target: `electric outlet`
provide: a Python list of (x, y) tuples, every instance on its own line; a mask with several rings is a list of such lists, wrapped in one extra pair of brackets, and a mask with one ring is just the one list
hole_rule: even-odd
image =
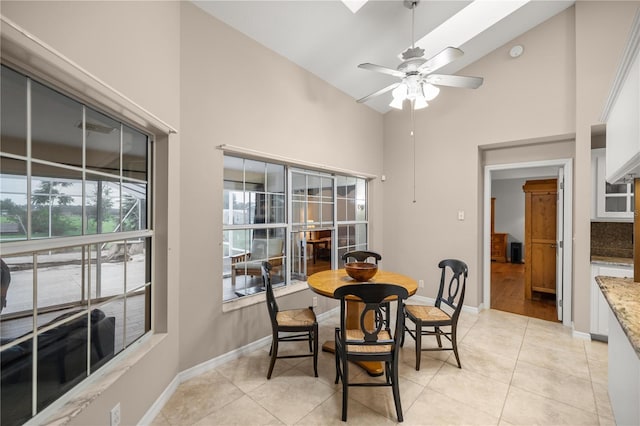
[(318, 300), (317, 296), (313, 296), (312, 301), (312, 303), (313, 307), (317, 307), (318, 301)]
[(419, 288), (424, 288), (424, 280), (420, 279), (418, 282), (419, 286)]
[(110, 425), (113, 426), (119, 426), (121, 421), (121, 418), (120, 403), (118, 403), (111, 409), (110, 414)]

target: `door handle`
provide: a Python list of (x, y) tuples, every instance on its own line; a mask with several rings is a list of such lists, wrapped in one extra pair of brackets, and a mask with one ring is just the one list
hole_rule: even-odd
[(551, 244), (551, 248), (556, 248), (557, 246), (557, 244)]

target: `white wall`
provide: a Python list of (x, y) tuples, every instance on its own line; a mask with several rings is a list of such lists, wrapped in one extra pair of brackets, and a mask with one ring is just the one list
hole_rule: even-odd
[[(495, 203), (495, 232), (508, 234), (507, 258), (511, 257), (510, 242), (517, 242), (524, 243), (524, 209), (525, 199), (522, 187), (527, 179), (507, 179), (493, 180), (491, 183), (491, 196), (496, 198)], [(522, 259), (524, 262), (524, 252), (525, 248), (523, 244), (522, 253)]]

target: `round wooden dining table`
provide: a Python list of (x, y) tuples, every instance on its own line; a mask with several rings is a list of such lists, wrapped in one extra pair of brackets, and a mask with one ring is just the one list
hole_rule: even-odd
[[(315, 273), (308, 277), (307, 282), (311, 290), (318, 294), (328, 297), (333, 298), (336, 289), (345, 285), (355, 284), (360, 283), (348, 275), (345, 269), (339, 269), (337, 270), (327, 270)], [(375, 276), (366, 282), (369, 283), (382, 283), (399, 285), (405, 288), (408, 292), (410, 296), (416, 293), (418, 286), (417, 281), (408, 276), (390, 271), (378, 270)], [(346, 327), (350, 329), (355, 329), (359, 328), (360, 315), (364, 308), (364, 304), (357, 299), (347, 300)], [(379, 362), (363, 362), (357, 363), (372, 376), (378, 376), (384, 374), (384, 366)], [(322, 347), (323, 351), (331, 352), (335, 352), (335, 342), (332, 340), (325, 342)], [(373, 324), (373, 315), (366, 320)]]

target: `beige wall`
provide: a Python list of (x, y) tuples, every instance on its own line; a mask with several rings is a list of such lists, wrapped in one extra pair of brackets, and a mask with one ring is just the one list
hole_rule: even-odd
[[(482, 219), (483, 165), (571, 157), (575, 158), (574, 211), (574, 320), (576, 331), (589, 332), (589, 283), (590, 157), (590, 126), (597, 123), (612, 81), (638, 2), (598, 2), (584, 1), (499, 48), (459, 73), (484, 77), (484, 85), (476, 91), (456, 89), (443, 90), (427, 109), (416, 112), (416, 203), (412, 203), (413, 180), (412, 173), (413, 155), (408, 133), (410, 125), (408, 112), (392, 112), (385, 115), (385, 194), (386, 218), (384, 236), (387, 265), (425, 280), (427, 287), (418, 294), (434, 297), (436, 291), (437, 261), (449, 256), (465, 259), (471, 270), (466, 303), (478, 307), (482, 302)], [(508, 51), (515, 43), (525, 45), (524, 55), (516, 59), (509, 58)], [(465, 221), (457, 221), (458, 210), (465, 210)]]
[[(186, 368), (271, 334), (266, 307), (262, 304), (223, 314), (221, 285), (222, 267), (222, 212), (221, 205), (223, 152), (215, 147), (221, 144), (228, 144), (304, 161), (377, 175), (382, 172), (382, 116), (280, 56), (202, 12), (186, 1), (182, 4), (181, 75), (182, 172), (181, 181), (183, 206), (198, 206), (182, 210), (181, 233), (182, 239), (180, 316), (181, 368)], [(372, 184), (371, 246), (382, 248), (381, 186), (376, 179)], [(305, 291), (281, 298), (281, 307), (310, 306), (313, 293)], [(333, 306), (333, 302), (320, 297), (319, 313)]]
[[(167, 333), (161, 343), (146, 355), (75, 418), (74, 424), (108, 424), (109, 411), (117, 402), (121, 403), (123, 424), (135, 424), (179, 372), (269, 335), (270, 329), (266, 308), (263, 303), (227, 313), (222, 313), (222, 229), (221, 206), (223, 153), (215, 146), (229, 144), (303, 161), (375, 175), (382, 173), (383, 117), (307, 72), (209, 16), (188, 2), (2, 2), (1, 13), (179, 130), (161, 150), (165, 154), (158, 166), (167, 165), (158, 180), (167, 186), (155, 200), (167, 200), (168, 212), (159, 212), (164, 229), (157, 229), (158, 240), (168, 239), (168, 251), (157, 254), (166, 264), (168, 286), (161, 285), (156, 291), (156, 326)], [(371, 213), (370, 240), (372, 249), (382, 250), (382, 188), (377, 178), (370, 185)], [(310, 305), (312, 294), (306, 291), (280, 298), (281, 308)], [(333, 301), (320, 297), (319, 313), (335, 305)]]
[[(445, 89), (427, 110), (416, 113), (416, 203), (413, 199), (412, 147), (408, 136), (409, 114), (396, 111), (382, 116), (207, 15), (188, 2), (2, 2), (0, 12), (180, 131), (165, 147), (167, 170), (160, 178), (168, 206), (158, 238), (167, 240), (166, 267), (168, 286), (160, 286), (156, 323), (167, 334), (165, 339), (85, 409), (74, 424), (108, 424), (108, 409), (121, 401), (123, 425), (136, 423), (178, 372), (268, 335), (266, 308), (261, 304), (228, 313), (222, 313), (221, 270), (221, 223), (222, 153), (216, 145), (231, 144), (296, 159), (378, 175), (386, 173), (387, 182), (371, 182), (371, 249), (383, 251), (385, 268), (400, 270), (428, 282), (421, 295), (434, 296), (437, 261), (445, 257), (465, 258), (472, 270), (467, 302), (477, 307), (481, 298), (481, 149), (501, 143), (544, 138), (566, 139), (566, 135), (576, 134), (576, 247), (588, 242), (589, 181), (588, 130), (596, 121), (609, 86), (636, 6), (636, 3), (583, 2), (468, 67), (463, 73), (485, 77), (485, 85), (476, 91)], [(585, 332), (588, 321), (588, 250), (575, 247), (576, 328)], [(310, 304), (311, 294), (307, 291), (281, 298), (282, 307)], [(508, 48), (517, 42), (525, 45), (525, 54), (515, 61), (507, 57)], [(334, 305), (321, 298), (320, 312)], [(458, 209), (466, 211), (465, 221), (457, 221)]]
[[(179, 45), (180, 41), (180, 4), (176, 2), (66, 2), (2, 1), (0, 8), (2, 15), (15, 23), (166, 122), (179, 129), (180, 123), (179, 95), (180, 83)], [(111, 386), (103, 390), (98, 397), (91, 396), (88, 405), (71, 424), (86, 425), (109, 424), (109, 411), (117, 402), (121, 403), (122, 424), (136, 424), (179, 372), (178, 305), (179, 297), (179, 225), (180, 135), (172, 135), (169, 143), (166, 136), (158, 138), (159, 165), (155, 201), (164, 206), (156, 218), (156, 243), (166, 248), (156, 255), (157, 267), (164, 272), (154, 278), (159, 287), (154, 293), (155, 310), (154, 326), (160, 331), (168, 332), (155, 347), (134, 364)]]
[(632, 21), (639, 6), (640, 2), (610, 1), (581, 1), (576, 4), (576, 101), (576, 122), (575, 126), (576, 140), (575, 168), (574, 217), (574, 325), (577, 330), (589, 332), (590, 317), (589, 313), (590, 295), (590, 219), (591, 197), (591, 127), (600, 122), (600, 118), (628, 37)]
[[(480, 148), (486, 146), (572, 132), (574, 119), (573, 111), (574, 83), (573, 9), (569, 9), (471, 65), (459, 74), (484, 76), (484, 84), (477, 90), (445, 88), (427, 109), (416, 111), (416, 202), (412, 203), (412, 167), (413, 155), (408, 135), (410, 124), (407, 111), (388, 113), (385, 117), (385, 195), (386, 217), (394, 217), (393, 226), (384, 226), (385, 251), (393, 269), (402, 270), (419, 279), (425, 279), (425, 289), (419, 290), (420, 295), (432, 297), (436, 294), (438, 260), (450, 257), (463, 259), (471, 268), (465, 304), (478, 307), (482, 300), (482, 281), (481, 246), (477, 243), (482, 237)], [(525, 45), (525, 53), (515, 61), (508, 56), (510, 46), (517, 43)], [(465, 211), (465, 221), (457, 221), (459, 210)]]

